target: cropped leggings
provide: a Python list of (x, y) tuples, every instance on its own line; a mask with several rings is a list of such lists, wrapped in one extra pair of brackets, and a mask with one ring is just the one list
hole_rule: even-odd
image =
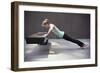
[(76, 44), (81, 47), (85, 44), (84, 43), (78, 40), (72, 38), (66, 34), (64, 33), (63, 39), (67, 40)]

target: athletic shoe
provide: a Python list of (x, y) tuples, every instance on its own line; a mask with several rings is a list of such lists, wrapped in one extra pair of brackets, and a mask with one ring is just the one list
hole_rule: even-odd
[(89, 45), (88, 44), (84, 44), (81, 48), (83, 48), (84, 49), (89, 47)]

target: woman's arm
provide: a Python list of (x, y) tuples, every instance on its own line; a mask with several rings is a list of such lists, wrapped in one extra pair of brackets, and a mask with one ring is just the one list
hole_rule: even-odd
[(47, 33), (43, 35), (46, 37), (49, 35), (54, 27), (54, 25), (52, 24), (50, 24), (50, 27)]

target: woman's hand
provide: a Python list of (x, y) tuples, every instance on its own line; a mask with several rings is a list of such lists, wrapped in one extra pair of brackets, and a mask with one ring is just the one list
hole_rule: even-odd
[(45, 34), (41, 37), (47, 37), (48, 35), (49, 34)]

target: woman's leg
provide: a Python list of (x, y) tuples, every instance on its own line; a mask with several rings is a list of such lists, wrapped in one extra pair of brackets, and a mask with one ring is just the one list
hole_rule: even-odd
[(84, 45), (84, 43), (78, 40), (72, 38), (64, 33), (63, 39), (70, 41), (74, 43), (75, 43), (81, 47), (85, 46)]

